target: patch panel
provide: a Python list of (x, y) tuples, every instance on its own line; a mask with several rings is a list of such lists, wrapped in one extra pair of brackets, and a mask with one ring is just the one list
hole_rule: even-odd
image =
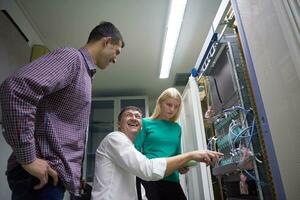
[(217, 164), (213, 169), (212, 171), (213, 175), (218, 176), (232, 173), (239, 172), (245, 169), (253, 169), (253, 161), (254, 157), (251, 151), (247, 148), (236, 148), (234, 152), (230, 152), (230, 154), (225, 155)]
[(240, 112), (238, 111), (240, 110), (235, 110), (231, 112), (230, 113), (230, 114), (223, 115), (225, 116), (225, 118), (219, 119), (216, 120), (214, 124), (216, 130), (220, 130), (221, 129), (233, 120), (237, 118), (238, 117)]

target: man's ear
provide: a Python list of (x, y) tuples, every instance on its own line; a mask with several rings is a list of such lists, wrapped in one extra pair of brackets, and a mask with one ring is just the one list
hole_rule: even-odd
[(110, 37), (106, 37), (105, 36), (104, 41), (105, 46), (106, 46), (112, 42), (112, 38)]

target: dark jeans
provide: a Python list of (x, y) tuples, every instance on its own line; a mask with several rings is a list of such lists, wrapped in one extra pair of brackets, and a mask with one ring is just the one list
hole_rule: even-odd
[(65, 189), (61, 182), (59, 181), (58, 185), (54, 186), (52, 182), (51, 176), (49, 176), (49, 180), (47, 184), (42, 188), (38, 190), (34, 190), (33, 187), (39, 183), (38, 179), (31, 175), (26, 171), (19, 165), (12, 170), (8, 172), (7, 173), (7, 178), (9, 186), (12, 192), (12, 200), (62, 200), (64, 196)]
[(185, 194), (184, 193), (179, 183), (170, 181), (145, 181), (140, 179), (138, 182), (140, 181), (145, 189), (148, 200), (186, 200)]

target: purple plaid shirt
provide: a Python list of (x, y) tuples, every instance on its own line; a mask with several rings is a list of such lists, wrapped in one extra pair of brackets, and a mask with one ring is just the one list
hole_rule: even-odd
[(96, 71), (96, 68), (91, 57), (86, 49), (61, 48), (54, 51), (42, 57), (23, 67), (4, 81), (1, 86), (0, 91), (0, 98), (2, 109), (4, 131), (4, 137), (13, 150), (13, 152), (8, 161), (7, 171), (12, 170), (18, 163), (23, 164), (29, 164), (38, 157), (47, 160), (50, 166), (58, 172), (60, 180), (63, 182), (67, 190), (74, 194), (78, 194), (80, 186), (81, 167), (84, 153), (86, 134), (89, 118), (91, 102), (91, 80)]

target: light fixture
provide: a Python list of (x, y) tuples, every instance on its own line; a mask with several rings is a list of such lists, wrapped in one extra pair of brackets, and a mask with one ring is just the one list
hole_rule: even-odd
[(187, 1), (188, 0), (171, 0), (169, 11), (168, 21), (166, 29), (165, 42), (164, 40), (163, 53), (161, 63), (161, 67), (160, 74), (159, 78), (163, 79), (164, 78), (168, 78), (169, 76), (170, 71), (178, 39), (184, 14)]

